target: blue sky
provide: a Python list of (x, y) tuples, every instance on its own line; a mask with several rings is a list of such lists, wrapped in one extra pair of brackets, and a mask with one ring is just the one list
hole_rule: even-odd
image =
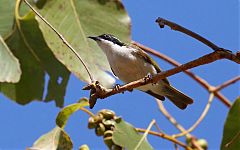
[[(208, 47), (191, 38), (186, 36), (181, 33), (173, 31), (168, 28), (160, 29), (154, 21), (159, 16), (170, 20), (180, 24), (198, 33), (212, 41), (218, 45), (236, 52), (239, 48), (239, 2), (235, 0), (230, 1), (218, 0), (211, 0), (193, 1), (189, 0), (177, 1), (170, 0), (166, 1), (153, 0), (149, 1), (144, 0), (132, 1), (122, 0), (132, 20), (132, 39), (157, 50), (173, 58), (182, 63), (187, 62), (205, 54), (212, 52)], [(21, 106), (6, 98), (0, 93), (0, 115), (1, 119), (0, 138), (0, 149), (24, 149), (31, 146), (38, 137), (55, 127), (55, 117), (60, 109), (55, 107), (54, 102), (46, 103), (33, 102), (25, 106)], [(154, 99), (146, 94), (138, 91), (131, 92), (133, 93), (126, 92), (123, 94), (115, 95), (104, 100), (99, 101), (92, 111), (96, 112), (104, 108), (113, 110), (127, 121), (137, 127), (146, 128), (153, 118), (155, 119), (162, 130), (169, 134), (179, 132), (165, 118), (159, 111)], [(194, 104), (183, 111), (179, 109), (167, 101), (164, 102), (165, 106), (174, 117), (186, 128), (190, 127), (199, 117), (207, 102), (209, 93), (182, 72), (173, 76), (169, 77), (171, 84), (190, 96), (195, 100)], [(209, 149), (219, 149), (222, 136), (223, 124), (229, 109), (215, 98), (207, 116), (193, 133), (197, 138), (206, 138), (209, 144)], [(66, 130), (73, 140), (75, 148), (83, 144), (88, 144), (91, 149), (106, 149), (101, 137), (96, 137), (93, 130), (87, 129), (87, 122), (88, 116), (82, 112), (78, 112), (71, 117), (66, 127)], [(239, 73), (239, 67), (234, 63), (227, 60), (221, 60), (211, 64), (192, 69), (193, 72), (205, 79), (212, 85), (218, 85), (225, 81), (238, 75)], [(88, 96), (89, 93), (81, 90), (83, 83), (75, 77), (71, 76), (65, 99), (65, 105), (76, 102), (81, 97)], [(173, 144), (160, 138), (149, 135), (148, 139), (155, 149), (173, 149)], [(239, 94), (239, 84), (235, 84), (221, 91), (232, 102)], [(172, 66), (157, 58), (153, 57), (160, 65), (162, 69), (166, 70), (172, 68)]]

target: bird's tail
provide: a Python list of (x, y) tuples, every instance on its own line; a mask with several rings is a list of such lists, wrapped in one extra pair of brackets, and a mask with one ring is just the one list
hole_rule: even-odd
[(181, 109), (185, 109), (186, 108), (188, 104), (192, 104), (193, 102), (193, 100), (189, 97), (176, 89), (170, 85), (165, 85), (164, 88), (164, 92), (163, 92), (165, 97), (166, 97), (174, 103), (177, 107)]

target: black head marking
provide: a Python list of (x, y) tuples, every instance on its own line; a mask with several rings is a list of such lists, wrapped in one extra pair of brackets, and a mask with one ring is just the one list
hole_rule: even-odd
[(114, 36), (110, 34), (103, 34), (97, 37), (104, 39), (105, 40), (107, 40), (113, 42), (115, 44), (116, 44), (120, 46), (122, 46), (126, 45)]

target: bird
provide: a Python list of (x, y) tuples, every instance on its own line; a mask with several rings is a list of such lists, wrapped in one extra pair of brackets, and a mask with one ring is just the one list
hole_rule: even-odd
[[(88, 36), (88, 38), (94, 40), (104, 53), (106, 56), (109, 64), (114, 75), (118, 78), (125, 83), (128, 83), (148, 76), (152, 76), (157, 74), (161, 72), (161, 70), (157, 63), (143, 50), (139, 47), (135, 45), (131, 44), (126, 44), (120, 41), (118, 38), (111, 34), (103, 34), (98, 36)], [(188, 105), (193, 103), (193, 99), (178, 90), (171, 85), (167, 78), (164, 78), (153, 84), (148, 84), (135, 88), (146, 93), (158, 99), (163, 101), (167, 98), (180, 109), (185, 109)]]

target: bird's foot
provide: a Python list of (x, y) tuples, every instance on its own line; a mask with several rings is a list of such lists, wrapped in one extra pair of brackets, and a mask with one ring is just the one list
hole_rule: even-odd
[(145, 84), (149, 82), (151, 79), (152, 81), (152, 76), (149, 72), (144, 78), (144, 80)]
[[(116, 84), (113, 88), (114, 91), (118, 92), (121, 86), (119, 85), (121, 84)], [(124, 93), (123, 91), (122, 93)]]

